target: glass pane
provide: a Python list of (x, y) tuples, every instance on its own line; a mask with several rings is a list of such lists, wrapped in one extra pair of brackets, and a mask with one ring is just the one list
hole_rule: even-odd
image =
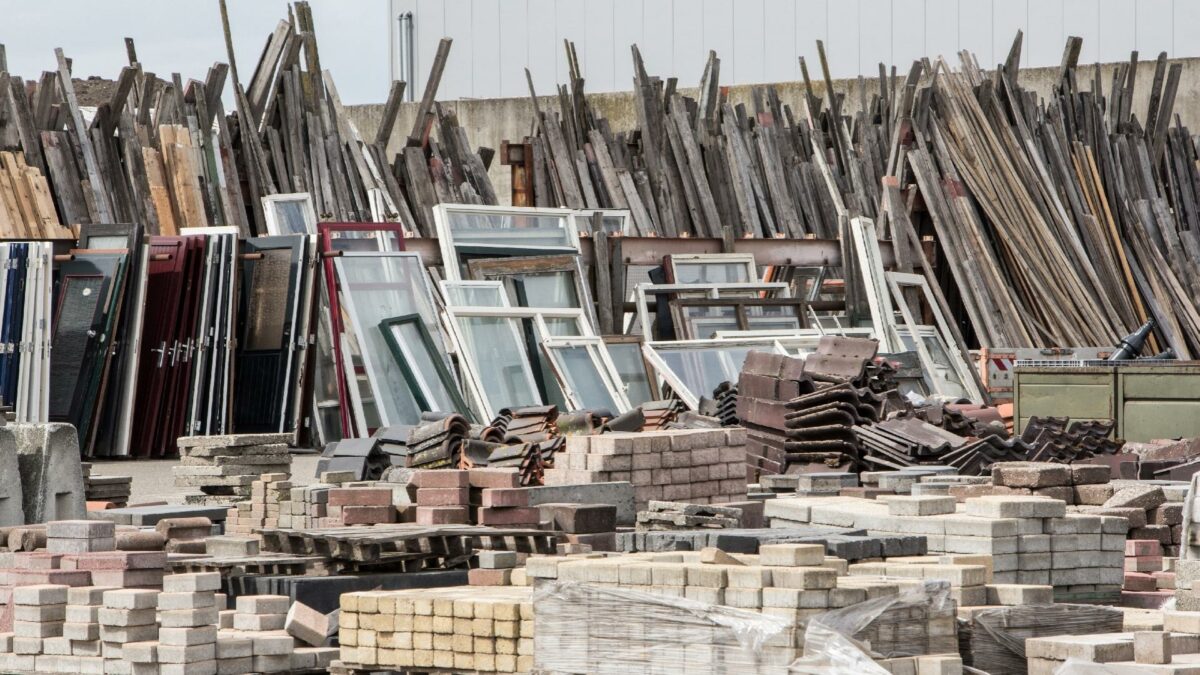
[(556, 337), (577, 337), (583, 335), (583, 331), (580, 326), (580, 321), (575, 318), (567, 318), (545, 317), (545, 322), (549, 335)]
[(437, 359), (442, 358), (435, 352), (431, 352), (424, 336), (413, 321), (391, 324), (390, 329), (404, 359), (411, 371), (416, 385), (428, 402), (431, 410), (442, 412), (461, 412), (455, 404), (453, 395), (442, 378), (443, 374), (437, 367)]
[(739, 327), (736, 308), (729, 306), (686, 306), (680, 308), (689, 329), (688, 335), (693, 339), (710, 339), (716, 331), (725, 330), (737, 330)]
[(391, 231), (373, 231), (363, 230), (359, 231), (329, 230), (331, 251), (352, 251), (365, 252), (384, 251), (393, 252), (402, 250), (398, 235)]
[(533, 405), (541, 405), (541, 399), (532, 380), (532, 372), (522, 336), (520, 319), (497, 317), (459, 317), (458, 322), (476, 373), (493, 413), (503, 407)]
[(259, 251), (263, 257), (258, 260), (244, 262), (243, 269), (248, 271), (242, 282), (247, 298), (245, 324), (242, 348), (249, 351), (286, 349), (285, 336), (291, 332), (289, 305), (282, 300), (287, 296), (292, 275), (292, 249), (264, 249)]
[(491, 285), (468, 285), (452, 282), (447, 282), (442, 285), (447, 305), (451, 307), (504, 307), (509, 306), (504, 295), (503, 290), (499, 284)]
[(515, 295), (514, 299), (519, 306), (538, 308), (582, 308), (575, 284), (575, 274), (571, 272), (547, 272), (512, 275), (505, 278)]
[(606, 409), (615, 414), (617, 407), (589, 347), (581, 345), (574, 346), (552, 347), (563, 369), (562, 375), (582, 406), (587, 409)]
[(548, 246), (574, 248), (568, 232), (566, 216), (556, 214), (457, 212), (448, 210), (446, 214), (449, 227), (455, 245), (474, 244), (501, 246)]
[(795, 305), (785, 306), (750, 305), (744, 308), (747, 318), (747, 322), (751, 330), (777, 330), (800, 329), (800, 321), (797, 315), (800, 307)]
[(636, 343), (614, 343), (606, 345), (622, 384), (626, 385), (626, 393), (631, 405), (636, 406), (654, 399), (640, 344)]
[(680, 348), (660, 347), (655, 350), (676, 375), (692, 393), (698, 397), (711, 397), (714, 390), (724, 381), (736, 382), (748, 353), (757, 348), (750, 346), (732, 346), (697, 348)]
[(681, 261), (674, 263), (675, 271), (675, 283), (685, 284), (704, 283), (747, 283), (755, 280), (751, 278), (746, 264), (729, 262), (687, 262)]
[(274, 213), (279, 230), (279, 234), (304, 234), (315, 233), (315, 223), (309, 223), (308, 216), (307, 199), (292, 199), (290, 200), (273, 200), (269, 201), (269, 207)]
[(127, 247), (129, 243), (128, 237), (120, 235), (95, 235), (88, 238), (87, 244), (86, 248), (107, 250), (118, 249), (123, 249)]
[[(363, 370), (378, 400), (376, 404), (380, 411), (380, 424), (412, 424), (419, 421), (420, 410), (378, 327), (386, 319), (411, 314), (420, 314), (430, 335), (438, 336), (436, 313), (429, 290), (425, 283), (424, 271), (419, 255), (385, 255), (357, 256), (347, 255), (336, 259), (335, 264), (342, 295), (361, 353), (353, 364), (355, 370)], [(444, 354), (444, 347), (434, 338), (439, 354)], [(363, 391), (363, 400), (370, 398), (371, 391)]]

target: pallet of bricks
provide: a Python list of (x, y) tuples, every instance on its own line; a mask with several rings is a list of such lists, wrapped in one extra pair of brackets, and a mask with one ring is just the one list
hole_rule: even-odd
[(677, 430), (635, 433), (611, 433), (595, 436), (571, 436), (567, 438), (565, 451), (557, 456), (554, 468), (545, 470), (544, 485), (568, 485), (620, 481), (632, 482), (637, 510), (645, 510), (650, 501), (674, 501), (704, 504), (745, 500), (746, 495), (745, 430), (741, 428)]
[(1027, 495), (969, 497), (960, 506), (952, 496), (880, 496), (873, 500), (848, 497), (781, 498), (766, 501), (764, 513), (773, 528), (809, 524), (866, 529), (869, 534), (916, 534), (926, 536), (929, 552), (991, 555), (997, 582), (1054, 586), (1056, 601), (1091, 602), (1119, 602), (1124, 573), (1127, 520), (1115, 516), (1069, 513), (1063, 500)]

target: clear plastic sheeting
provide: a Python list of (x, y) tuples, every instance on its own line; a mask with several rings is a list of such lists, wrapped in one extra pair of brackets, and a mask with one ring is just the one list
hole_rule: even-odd
[[(1128, 662), (1110, 663), (1098, 663), (1075, 658), (1067, 659), (1055, 672), (1055, 675), (1150, 675), (1156, 673), (1165, 673), (1171, 671), (1164, 669), (1171, 667)], [(1185, 667), (1173, 660), (1172, 665), (1178, 665), (1182, 672), (1189, 672), (1181, 669)], [(1195, 666), (1189, 662), (1188, 666)]]
[(1027, 638), (1106, 633), (1118, 633), (1122, 631), (1124, 616), (1120, 609), (1102, 606), (1074, 604), (1054, 604), (1050, 605), (1029, 605), (978, 610), (969, 619), (962, 622), (961, 638), (964, 663), (990, 673), (1024, 673), (1028, 670), (1025, 643)]
[(950, 597), (950, 587), (946, 582), (928, 581), (920, 586), (905, 590), (898, 594), (877, 598), (819, 615), (810, 620), (804, 634), (804, 656), (791, 664), (789, 672), (826, 675), (882, 675), (889, 672), (877, 663), (877, 659), (938, 654), (958, 654), (958, 641), (955, 620), (956, 605)]
[(535, 624), (535, 671), (554, 673), (636, 673), (673, 674), (678, 673), (785, 674), (795, 653), (796, 629), (789, 619), (684, 599), (655, 595), (618, 587), (553, 580), (537, 580), (533, 593)]

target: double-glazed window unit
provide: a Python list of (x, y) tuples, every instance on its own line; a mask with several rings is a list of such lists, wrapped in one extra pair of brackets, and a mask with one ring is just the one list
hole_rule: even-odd
[(758, 330), (798, 330), (806, 326), (805, 301), (788, 298), (748, 298), (696, 299), (682, 298), (670, 301), (676, 335), (680, 339), (709, 339), (718, 331), (735, 330), (749, 331)]
[(736, 340), (699, 340), (656, 342), (648, 342), (642, 347), (647, 359), (676, 395), (693, 410), (698, 409), (700, 397), (711, 397), (714, 390), (724, 382), (737, 382), (747, 355), (752, 351), (767, 351), (780, 354), (787, 353), (775, 338)]
[(721, 253), (719, 254), (672, 254), (665, 257), (664, 264), (666, 268), (668, 281), (675, 284), (717, 284), (750, 283), (760, 280), (752, 254)]
[(511, 306), (545, 308), (572, 308), (583, 309), (594, 328), (597, 322), (584, 271), (578, 255), (554, 255), (548, 256), (515, 257), (492, 259), (477, 259), (467, 262), (471, 279), (481, 281), (497, 281), (502, 284)]
[(400, 370), (412, 396), (421, 411), (455, 411), (470, 417), (474, 416), (459, 392), (458, 384), (442, 356), (437, 343), (420, 314), (411, 314), (382, 320), (378, 328), (388, 346), (396, 365)]
[(445, 280), (462, 280), (464, 268), (470, 259), (561, 254), (578, 254), (580, 244), (571, 209), (501, 207), (454, 204), (440, 204), (432, 208), (443, 260)]
[(439, 284), (444, 304), (449, 307), (507, 307), (511, 305), (502, 283), (498, 281), (451, 281), (441, 280)]

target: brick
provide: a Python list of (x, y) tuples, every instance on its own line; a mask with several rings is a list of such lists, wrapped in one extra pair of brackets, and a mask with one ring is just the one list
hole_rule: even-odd
[(1067, 465), (1060, 464), (1033, 462), (1001, 462), (992, 465), (991, 471), (994, 484), (1009, 487), (1038, 488), (1056, 486), (1071, 485), (1071, 471)]
[(68, 596), (68, 587), (65, 585), (43, 584), (19, 586), (12, 589), (12, 602), (16, 605), (66, 604)]
[(1071, 480), (1071, 484), (1075, 486), (1097, 484), (1108, 484), (1111, 478), (1111, 470), (1109, 466), (1101, 464), (1096, 465), (1088, 464), (1070, 464)]
[(103, 603), (106, 608), (139, 610), (144, 609), (153, 609), (157, 607), (158, 592), (151, 590), (125, 589), (107, 591), (103, 596)]
[(1125, 556), (1154, 556), (1161, 557), (1163, 554), (1161, 543), (1156, 540), (1127, 540), (1125, 543)]
[(520, 488), (520, 477), (515, 469), (499, 468), (473, 468), (468, 471), (468, 481), (470, 486), (474, 488)]
[(925, 516), (951, 514), (955, 513), (956, 501), (953, 497), (920, 496), (916, 497), (895, 496), (887, 499), (887, 506), (889, 515), (898, 516)]
[(159, 629), (159, 643), (163, 645), (184, 647), (216, 643), (218, 630), (215, 625), (194, 627), (165, 627)]
[(347, 525), (391, 523), (396, 521), (396, 507), (389, 505), (383, 506), (347, 505), (341, 507), (341, 521)]
[(328, 505), (333, 506), (391, 506), (393, 495), (391, 488), (336, 488), (329, 490)]
[(288, 596), (276, 595), (250, 595), (248, 596), (239, 596), (236, 600), (235, 611), (245, 614), (286, 614), (292, 601)]
[(338, 613), (324, 614), (300, 602), (291, 603), (286, 615), (284, 628), (291, 636), (304, 643), (317, 647), (325, 645), (330, 637), (338, 632), (337, 619)]
[(290, 635), (284, 634), (264, 634), (251, 635), (253, 656), (263, 656), (286, 655), (290, 654), (294, 647), (293, 639)]
[(151, 625), (156, 621), (156, 611), (153, 607), (142, 609), (119, 609), (104, 607), (99, 609), (98, 620), (102, 626), (113, 626), (117, 627)]
[(417, 470), (412, 475), (409, 483), (421, 489), (430, 488), (464, 488), (469, 487), (468, 472), (464, 470)]
[(1076, 484), (1073, 488), (1074, 503), (1082, 505), (1090, 505), (1099, 506), (1105, 503), (1115, 492), (1115, 488), (1110, 484), (1086, 484), (1084, 485)]
[(470, 506), (455, 506), (427, 507), (417, 506), (416, 511), (416, 523), (422, 525), (461, 524), (466, 524), (470, 522)]
[(58, 521), (51, 521), (46, 523), (46, 535), (48, 539), (60, 538), (75, 539), (111, 539), (115, 537), (115, 525), (114, 521), (98, 520), (62, 520)]
[(191, 627), (217, 624), (219, 620), (219, 611), (216, 607), (186, 609), (159, 611), (158, 620), (162, 627)]
[(515, 551), (483, 550), (477, 551), (477, 557), (480, 568), (487, 569), (507, 569), (516, 567), (519, 563), (518, 556)]
[(206, 554), (219, 557), (246, 557), (258, 555), (260, 548), (260, 542), (257, 537), (249, 536), (242, 536), (225, 535), (214, 537), (210, 537), (205, 540)]
[(529, 507), (529, 490), (521, 488), (512, 489), (506, 488), (487, 488), (482, 490), (481, 494), (483, 507)]
[(476, 522), (480, 525), (535, 525), (539, 522), (540, 512), (537, 507), (512, 507), (510, 508), (480, 508), (476, 510)]
[(1108, 508), (1134, 508), (1149, 509), (1157, 507), (1166, 501), (1164, 493), (1160, 487), (1147, 485), (1136, 485), (1120, 489), (1101, 506)]
[(606, 532), (612, 532), (616, 530), (617, 509), (615, 505), (603, 504), (548, 503), (537, 506), (540, 512), (540, 520), (552, 521), (554, 529), (570, 534), (586, 534)]
[(235, 613), (233, 625), (236, 630), (249, 631), (267, 631), (282, 630), (286, 622), (286, 614), (282, 613), (278, 614), (251, 614)]
[(468, 584), (475, 586), (498, 586), (511, 585), (512, 575), (513, 570), (510, 568), (490, 569), (480, 568), (476, 568), (468, 570)]
[(1167, 664), (1172, 662), (1172, 644), (1168, 633), (1156, 631), (1140, 631), (1134, 633), (1134, 660), (1141, 664)]
[(216, 647), (214, 643), (195, 644), (186, 646), (162, 644), (161, 640), (157, 650), (160, 664), (190, 664), (198, 662), (211, 661), (215, 660)]
[(779, 566), (787, 567), (802, 566), (815, 566), (820, 565), (824, 562), (825, 554), (825, 546), (820, 544), (775, 544), (759, 546), (759, 564), (772, 567)]
[(457, 506), (469, 504), (469, 488), (464, 487), (456, 488), (418, 488), (416, 496), (418, 506)]
[(221, 578), (218, 572), (205, 572), (204, 573), (172, 574), (163, 578), (163, 591), (171, 592), (219, 591), (221, 585)]

